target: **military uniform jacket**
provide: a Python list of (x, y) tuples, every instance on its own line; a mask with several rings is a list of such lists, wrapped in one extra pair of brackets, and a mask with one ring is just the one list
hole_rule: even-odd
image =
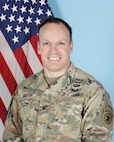
[(25, 80), (20, 84), (16, 90), (11, 103), (5, 124), (5, 130), (3, 136), (3, 140), (9, 142), (112, 142), (113, 116), (113, 110), (108, 93), (105, 90), (100, 83), (93, 78), (93, 77), (77, 68), (76, 69), (72, 63), (66, 73), (62, 76), (53, 84), (49, 86), (44, 77), (43, 70), (40, 72), (32, 76)]

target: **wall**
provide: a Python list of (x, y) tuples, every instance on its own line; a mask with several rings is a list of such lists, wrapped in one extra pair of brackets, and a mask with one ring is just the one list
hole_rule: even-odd
[[(49, 3), (53, 12), (55, 17), (59, 17), (62, 18), (68, 22), (71, 26), (73, 30), (74, 51), (73, 52), (71, 56), (71, 59), (76, 66), (80, 68), (94, 76), (96, 79), (100, 81), (109, 93), (114, 107), (114, 53), (114, 0), (68, 0), (70, 1), (62, 0), (49, 0)], [(113, 140), (114, 142), (114, 137)]]

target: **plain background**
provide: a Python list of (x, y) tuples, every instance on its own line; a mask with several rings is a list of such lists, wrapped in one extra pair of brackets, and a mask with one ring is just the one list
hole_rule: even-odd
[[(114, 105), (114, 0), (48, 0), (50, 6), (52, 10), (55, 17), (58, 17), (63, 19), (67, 21), (70, 25), (72, 27), (73, 33), (74, 50), (71, 56), (71, 59), (75, 66), (87, 72), (93, 76), (99, 81), (100, 81), (109, 93), (112, 101), (113, 107)], [(113, 137), (113, 142), (114, 142), (114, 135)]]

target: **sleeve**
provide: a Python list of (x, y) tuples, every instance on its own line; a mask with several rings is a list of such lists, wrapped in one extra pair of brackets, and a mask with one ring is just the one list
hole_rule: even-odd
[(3, 137), (2, 138), (4, 142), (10, 142), (8, 141), (12, 142), (16, 141), (17, 142), (22, 142), (24, 141), (22, 137), (22, 123), (20, 118), (18, 105), (16, 97), (16, 94), (15, 94), (12, 99), (9, 107), (7, 116), (5, 122), (5, 129), (3, 133)]
[(86, 89), (87, 97), (85, 99), (84, 107), (82, 115), (83, 116), (82, 123), (82, 129), (81, 127), (82, 135), (82, 141), (91, 142), (112, 142), (113, 123), (113, 109), (112, 104), (110, 98), (108, 94), (102, 86), (97, 84), (92, 84), (90, 88), (89, 86), (87, 90)]

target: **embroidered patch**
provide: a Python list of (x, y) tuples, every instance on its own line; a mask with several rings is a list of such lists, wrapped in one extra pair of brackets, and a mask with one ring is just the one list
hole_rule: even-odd
[(112, 123), (113, 116), (112, 111), (108, 108), (109, 109), (105, 109), (102, 116), (102, 120), (103, 124), (107, 125), (105, 126), (110, 126)]

